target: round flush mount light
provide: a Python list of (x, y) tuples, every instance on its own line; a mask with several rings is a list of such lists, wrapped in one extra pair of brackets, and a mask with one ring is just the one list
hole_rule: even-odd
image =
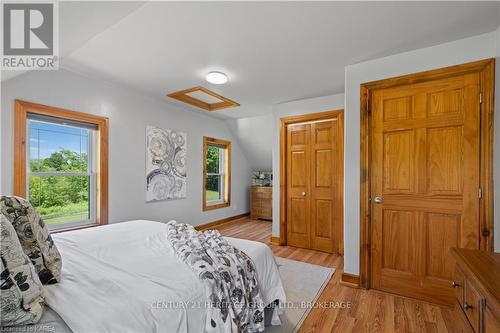
[(228, 80), (228, 79), (227, 75), (221, 72), (213, 71), (211, 72), (209, 72), (206, 76), (206, 80), (211, 83), (216, 84), (225, 84)]

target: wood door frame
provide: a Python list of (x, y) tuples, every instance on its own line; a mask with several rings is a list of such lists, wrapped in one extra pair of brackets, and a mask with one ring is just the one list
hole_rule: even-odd
[(319, 121), (331, 118), (338, 118), (340, 122), (339, 131), (339, 140), (342, 144), (340, 148), (340, 152), (342, 157), (342, 163), (339, 164), (342, 169), (338, 171), (342, 175), (340, 189), (340, 195), (342, 199), (342, 203), (339, 207), (342, 218), (339, 225), (335, 226), (335, 231), (340, 230), (339, 244), (337, 250), (342, 256), (344, 252), (343, 231), (343, 214), (344, 192), (343, 186), (344, 182), (344, 109), (335, 109), (337, 110), (327, 111), (317, 113), (294, 116), (284, 117), (280, 119), (280, 204), (280, 232), (279, 241), (280, 245), (287, 245), (287, 222), (286, 218), (287, 206), (287, 179), (286, 175), (287, 165), (287, 126), (298, 123)]
[[(371, 115), (370, 111), (371, 99), (374, 90), (387, 88), (445, 78), (478, 72), (481, 76), (482, 99), (480, 132), (481, 130), (480, 147), (480, 186), (482, 190), (482, 200), (480, 200), (480, 228), (479, 233), (481, 250), (492, 251), (493, 247), (493, 143), (494, 91), (495, 58), (483, 60), (412, 74), (360, 84), (360, 123), (361, 127), (360, 136), (361, 161), (360, 168), (360, 272), (359, 281), (361, 287), (369, 289), (371, 278), (371, 238), (372, 234), (371, 225), (370, 181), (371, 135)], [(484, 230), (490, 231), (488, 235), (483, 235)]]

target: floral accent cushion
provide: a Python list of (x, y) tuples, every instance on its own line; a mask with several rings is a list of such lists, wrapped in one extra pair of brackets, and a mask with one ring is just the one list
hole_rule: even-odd
[(1, 326), (5, 326), (24, 325), (37, 323), (42, 315), (43, 311), (44, 299), (42, 296), (43, 286), (34, 267), (27, 256), (24, 252), (18, 238), (17, 234), (12, 225), (3, 214), (0, 214), (0, 253), (1, 257), (0, 270), (0, 320)]
[(0, 211), (11, 223), (17, 233), (18, 238), (24, 252), (29, 258), (33, 264), (42, 284), (52, 284), (59, 281), (62, 264), (61, 257), (50, 235), (47, 227), (33, 206), (26, 200), (18, 197), (2, 196), (0, 199)]

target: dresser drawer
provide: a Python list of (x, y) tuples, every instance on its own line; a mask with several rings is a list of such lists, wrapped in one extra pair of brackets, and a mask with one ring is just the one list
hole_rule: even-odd
[(496, 318), (489, 307), (487, 306), (485, 307), (484, 322), (484, 327), (483, 332), (486, 333), (496, 333), (500, 332), (500, 318)]
[(500, 286), (497, 281), (500, 281), (500, 254), (492, 252), (460, 248), (451, 248), (451, 253), (455, 261), (455, 268), (453, 274), (453, 279), (456, 297), (463, 317), (468, 323), (467, 331), (472, 331), (475, 333), (485, 333), (500, 332), (500, 296)]
[(272, 198), (272, 194), (270, 193), (261, 192), (257, 192), (253, 194), (253, 198), (256, 200), (271, 200)]
[(252, 191), (252, 197), (256, 199), (272, 200), (272, 190), (267, 188), (253, 188)]
[(272, 187), (251, 187), (251, 214), (252, 218), (272, 219)]
[(261, 208), (262, 206), (262, 201), (260, 200), (252, 199), (251, 205), (252, 209), (257, 208)]
[(255, 211), (255, 215), (266, 216), (272, 216), (272, 209), (268, 208), (256, 208)]
[(271, 209), (253, 208), (251, 213), (252, 217), (257, 218), (273, 219), (272, 218), (272, 211)]
[(271, 209), (272, 207), (272, 200), (268, 199), (270, 200), (260, 200), (260, 207), (263, 209)]
[(252, 191), (255, 193), (272, 193), (272, 187), (259, 187), (255, 186), (257, 187), (252, 187)]
[(465, 296), (463, 305), (463, 309), (469, 321), (475, 332), (479, 332), (480, 322), (480, 313), (482, 310), (483, 304), (483, 299), (479, 293), (469, 281), (466, 281), (465, 288)]
[(464, 302), (465, 292), (464, 294), (465, 279), (463, 274), (457, 266), (456, 265), (454, 271), (453, 275), (452, 286), (454, 289), (454, 293), (456, 298), (459, 303), (460, 307), (463, 308)]

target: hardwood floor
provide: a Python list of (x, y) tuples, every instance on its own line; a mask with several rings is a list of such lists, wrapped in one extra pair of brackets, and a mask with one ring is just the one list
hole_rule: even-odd
[(377, 291), (358, 289), (345, 286), (339, 283), (343, 268), (343, 258), (339, 256), (316, 251), (286, 246), (278, 246), (270, 244), (271, 230), (271, 222), (267, 221), (245, 218), (215, 227), (225, 236), (247, 239), (266, 243), (273, 251), (276, 256), (324, 266), (335, 267), (336, 271), (319, 298), (317, 302), (350, 302), (351, 306), (349, 309), (335, 308), (324, 309), (316, 308), (311, 311), (302, 326), (299, 332), (406, 332), (445, 332), (454, 333), (467, 331), (458, 311), (454, 308), (449, 308)]

